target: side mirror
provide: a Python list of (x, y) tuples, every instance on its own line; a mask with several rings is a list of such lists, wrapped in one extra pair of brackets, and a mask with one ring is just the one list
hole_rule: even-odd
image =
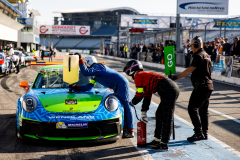
[(28, 83), (27, 81), (23, 81), (18, 85), (23, 88), (27, 91), (29, 90)]

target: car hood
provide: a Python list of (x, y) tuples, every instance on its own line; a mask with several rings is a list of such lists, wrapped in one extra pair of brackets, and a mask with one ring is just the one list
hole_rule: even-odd
[(33, 89), (33, 90), (38, 97), (41, 103), (46, 110), (50, 112), (66, 112), (71, 113), (82, 112), (80, 113), (92, 112), (96, 110), (99, 106), (107, 89), (93, 89), (89, 91), (84, 91), (71, 93), (67, 93), (70, 91), (67, 89)]

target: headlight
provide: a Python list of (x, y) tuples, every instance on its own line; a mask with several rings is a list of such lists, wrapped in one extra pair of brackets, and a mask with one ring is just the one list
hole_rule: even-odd
[(105, 103), (105, 107), (108, 111), (112, 112), (117, 110), (118, 106), (119, 106), (117, 98), (113, 96), (109, 96), (111, 97), (106, 98)]
[(33, 97), (30, 96), (26, 97), (23, 101), (23, 106), (24, 110), (28, 112), (32, 112), (36, 110), (37, 108), (37, 100)]

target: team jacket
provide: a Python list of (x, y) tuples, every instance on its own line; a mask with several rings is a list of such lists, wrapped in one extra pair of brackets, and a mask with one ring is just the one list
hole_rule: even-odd
[(88, 90), (92, 89), (93, 87), (96, 83), (97, 82), (101, 84), (106, 87), (110, 88), (114, 90), (116, 89), (117, 85), (121, 83), (122, 82), (127, 82), (127, 79), (122, 75), (116, 71), (113, 70), (106, 66), (101, 63), (92, 64), (94, 65), (90, 68), (87, 68), (84, 63), (83, 59), (80, 59), (79, 61), (80, 69), (83, 75), (86, 76), (94, 76), (94, 77), (87, 85), (79, 86), (81, 87), (76, 89), (81, 91)]
[(157, 86), (159, 81), (160, 81), (165, 77), (159, 74), (158, 74), (151, 72), (147, 72), (141, 71), (136, 73), (134, 80), (136, 87), (136, 92), (135, 96), (132, 100), (132, 104), (135, 105), (137, 104), (144, 98), (142, 106), (142, 110), (140, 111), (145, 111), (149, 110), (149, 106), (151, 101), (152, 94), (156, 92), (155, 89)]

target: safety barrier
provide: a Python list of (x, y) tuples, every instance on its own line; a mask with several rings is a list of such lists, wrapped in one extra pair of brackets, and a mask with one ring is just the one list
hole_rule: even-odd
[(61, 65), (64, 63), (62, 62), (47, 62), (43, 61), (40, 61), (36, 62), (31, 62), (31, 69), (33, 65)]

